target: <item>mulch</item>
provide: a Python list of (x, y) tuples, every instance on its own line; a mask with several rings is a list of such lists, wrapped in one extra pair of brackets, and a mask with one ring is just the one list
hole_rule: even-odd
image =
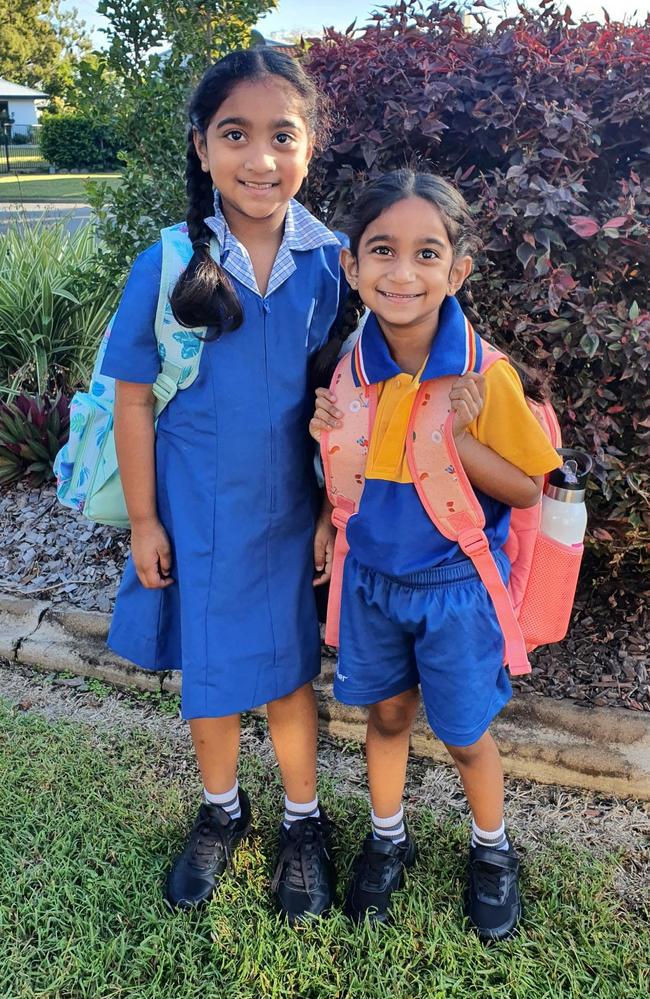
[[(514, 688), (557, 698), (567, 698), (586, 706), (619, 706), (638, 711), (650, 711), (650, 620), (648, 579), (613, 560), (605, 569), (587, 552), (569, 634), (562, 643), (541, 648), (532, 654), (533, 671), (530, 676), (513, 681)], [(0, 491), (0, 590), (92, 610), (110, 612), (128, 551), (129, 533), (95, 525), (58, 505), (53, 485), (36, 490), (22, 483)]]

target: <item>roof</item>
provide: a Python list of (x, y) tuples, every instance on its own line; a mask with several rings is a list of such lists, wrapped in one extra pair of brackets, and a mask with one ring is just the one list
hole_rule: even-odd
[(18, 98), (29, 99), (48, 98), (49, 94), (13, 83), (3, 78), (0, 78), (0, 99), (14, 99)]
[(252, 29), (251, 34), (251, 47), (266, 47), (280, 50), (290, 57), (297, 57), (303, 54), (301, 46), (293, 42), (286, 42), (273, 38), (265, 38), (258, 29)]

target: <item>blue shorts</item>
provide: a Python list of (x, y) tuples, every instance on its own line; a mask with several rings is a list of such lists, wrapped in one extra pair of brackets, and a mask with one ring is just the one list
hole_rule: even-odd
[[(372, 705), (420, 685), (428, 721), (437, 737), (450, 746), (469, 746), (484, 734), (492, 720), (513, 694), (503, 663), (504, 642), (491, 599), (471, 562), (464, 561), (426, 570), (397, 579), (364, 567), (348, 554), (345, 565), (341, 608), (339, 657), (333, 690), (337, 700), (350, 705)], [(509, 561), (502, 551), (495, 552), (495, 559), (505, 583), (509, 574)]]

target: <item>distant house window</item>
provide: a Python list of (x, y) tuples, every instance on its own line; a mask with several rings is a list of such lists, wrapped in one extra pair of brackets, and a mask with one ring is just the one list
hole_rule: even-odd
[(0, 121), (9, 121), (9, 105), (7, 101), (0, 100)]

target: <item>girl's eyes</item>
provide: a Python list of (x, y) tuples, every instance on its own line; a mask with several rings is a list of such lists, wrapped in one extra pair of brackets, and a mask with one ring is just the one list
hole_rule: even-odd
[[(237, 142), (241, 141), (245, 136), (241, 130), (235, 129), (231, 129), (222, 136), (230, 141)], [(287, 145), (295, 141), (294, 136), (289, 133), (281, 132), (274, 137), (276, 142), (283, 146)]]
[[(437, 259), (437, 253), (430, 248), (424, 248), (417, 254), (425, 260), (433, 260)], [(392, 249), (388, 246), (381, 246), (381, 245), (373, 248), (371, 252), (378, 255), (387, 256), (392, 253)]]

